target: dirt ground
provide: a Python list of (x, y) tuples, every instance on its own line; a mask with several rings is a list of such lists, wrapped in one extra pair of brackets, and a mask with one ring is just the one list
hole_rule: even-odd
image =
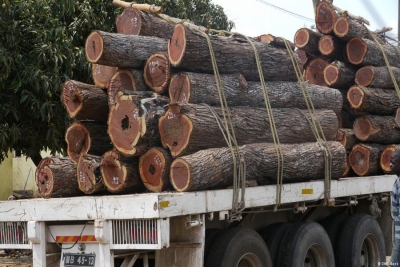
[(0, 250), (0, 267), (12, 267), (16, 266), (23, 267), (33, 267), (32, 258), (30, 251), (7, 251), (7, 254), (4, 250)]

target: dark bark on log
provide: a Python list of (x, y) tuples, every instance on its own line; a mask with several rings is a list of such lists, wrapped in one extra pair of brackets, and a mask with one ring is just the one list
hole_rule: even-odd
[(319, 50), (321, 54), (329, 58), (341, 61), (347, 61), (346, 58), (345, 44), (346, 44), (344, 41), (340, 39), (330, 35), (324, 35), (324, 36), (320, 38), (318, 45)]
[(363, 141), (383, 144), (387, 144), (400, 143), (400, 129), (396, 127), (395, 118), (391, 116), (366, 115), (360, 117), (355, 120), (353, 129), (358, 139)]
[(348, 128), (353, 129), (353, 127), (354, 121), (361, 115), (354, 114), (354, 112), (343, 110), (339, 113), (337, 113), (339, 124), (339, 128)]
[(400, 150), (400, 145), (396, 144), (390, 144), (392, 145), (385, 146), (385, 147), (382, 151), (380, 157), (379, 165), (382, 170), (386, 173), (391, 173), (390, 165), (390, 161), (392, 153), (396, 150)]
[[(358, 85), (371, 87), (376, 88), (394, 88), (393, 80), (392, 80), (389, 72), (387, 66), (376, 67), (374, 66), (364, 66), (358, 70), (355, 77), (355, 81)], [(395, 78), (396, 83), (399, 84), (400, 82), (400, 69), (395, 67), (390, 67), (392, 71)]]
[(111, 79), (117, 70), (117, 67), (112, 67), (110, 66), (95, 64), (96, 63), (92, 64), (92, 77), (95, 85), (99, 86), (102, 88), (108, 88)]
[[(171, 103), (178, 103), (183, 104), (190, 103), (197, 104), (206, 103), (212, 106), (220, 106), (221, 104), (216, 84), (214, 75), (188, 72), (181, 72), (172, 76), (169, 88), (169, 92)], [(266, 107), (262, 85), (258, 82), (246, 82), (243, 76), (239, 74), (233, 74), (231, 75), (221, 75), (222, 83), (228, 106), (239, 106)], [(271, 107), (276, 108), (295, 107), (303, 109), (307, 109), (300, 85), (296, 82), (277, 82), (266, 82), (266, 87)], [(330, 109), (339, 112), (342, 108), (343, 99), (341, 94), (338, 90), (310, 84), (306, 83), (306, 87), (309, 91), (313, 104), (316, 109)]]
[(324, 76), (324, 79), (327, 85), (334, 88), (345, 88), (347, 89), (353, 85), (354, 85), (354, 81), (357, 69), (357, 68), (350, 64), (340, 61), (336, 61), (326, 67), (323, 72)]
[[(175, 26), (174, 33), (169, 43), (168, 48), (169, 59), (172, 66), (177, 67), (196, 72), (214, 73), (208, 43), (206, 38), (202, 33), (191, 30), (181, 24)], [(236, 37), (210, 36), (211, 43), (215, 54), (216, 60), (220, 74), (231, 74), (239, 72), (248, 80), (252, 80), (259, 81), (260, 79), (255, 58), (254, 52), (250, 44), (243, 38)], [(297, 81), (297, 77), (294, 70), (292, 62), (288, 54), (286, 49), (278, 48), (258, 42), (253, 42), (258, 52), (265, 80), (274, 81), (280, 80), (293, 81)], [(297, 56), (295, 60), (299, 61)]]
[[(171, 182), (174, 188), (180, 192), (201, 190), (213, 187), (224, 187), (232, 185), (233, 173), (233, 161), (231, 152), (228, 147), (203, 150), (186, 156), (180, 157), (174, 160), (171, 167)], [(325, 167), (324, 163), (325, 161), (324, 150), (315, 142), (313, 143), (291, 144), (282, 144), (284, 183), (291, 182), (299, 182), (306, 181), (310, 179), (324, 179)], [(246, 174), (249, 179), (257, 179), (258, 185), (272, 184), (276, 183), (277, 175), (277, 156), (274, 144), (270, 143), (260, 143), (244, 145), (240, 149), (246, 163)], [(341, 177), (345, 170), (346, 166), (346, 152), (343, 146), (337, 142), (327, 142), (332, 156), (332, 179), (337, 179)]]
[(155, 53), (148, 58), (144, 67), (144, 80), (148, 87), (149, 87), (154, 91), (160, 94), (163, 94), (167, 92), (170, 80), (172, 73), (172, 71), (168, 57), (167, 53)]
[(136, 193), (144, 191), (144, 186), (140, 178), (138, 168), (138, 162), (137, 158), (131, 157), (125, 157), (121, 154), (114, 150), (110, 150), (105, 153), (102, 157), (101, 162), (101, 172), (103, 179), (104, 184), (109, 192), (116, 193)]
[(319, 48), (318, 43), (320, 39), (323, 35), (322, 34), (307, 28), (302, 28), (296, 31), (294, 38), (294, 43), (296, 47), (303, 50), (307, 53), (313, 55), (320, 55), (320, 51)]
[(304, 80), (308, 81), (310, 84), (314, 84), (323, 86), (327, 86), (327, 83), (325, 82), (324, 75), (324, 69), (331, 63), (319, 57), (312, 60), (305, 69), (304, 74)]
[(392, 89), (387, 89), (369, 88), (357, 85), (351, 87), (348, 91), (347, 96), (350, 106), (359, 112), (368, 112), (369, 114), (380, 115), (392, 115), (396, 112), (396, 108), (400, 106), (400, 101), (396, 91)]
[[(253, 38), (255, 41), (269, 44), (276, 47), (285, 48), (286, 50), (286, 46), (284, 38), (273, 36), (275, 35), (269, 34), (264, 34), (257, 37)], [(295, 44), (288, 40), (287, 40), (291, 49), (294, 50), (295, 50), (296, 47)]]
[[(159, 129), (163, 146), (169, 148), (173, 157), (185, 155), (195, 152), (202, 149), (222, 147), (227, 145), (213, 113), (214, 111), (222, 121), (224, 120), (221, 108), (190, 104), (185, 105), (171, 105), (165, 114), (159, 121)], [(252, 143), (273, 142), (268, 116), (265, 108), (237, 107), (230, 108), (232, 122), (238, 144), (240, 145)], [(315, 140), (310, 123), (311, 119), (307, 110), (303, 110), (286, 108), (287, 109), (273, 109), (273, 113), (277, 131), (281, 143), (289, 143), (310, 142)], [(316, 110), (316, 119), (321, 125), (327, 140), (334, 140), (338, 129), (338, 122), (336, 114), (332, 111), (328, 110)]]
[(63, 84), (62, 91), (62, 100), (63, 104), (66, 109), (69, 116), (77, 120), (92, 120), (102, 122), (106, 122), (108, 117), (109, 107), (108, 109), (107, 95), (106, 90), (104, 90), (99, 86), (87, 84), (80, 82), (72, 80), (68, 80)]
[[(367, 65), (382, 66), (386, 66), (386, 64), (381, 50), (377, 44), (373, 41), (356, 37), (354, 37), (347, 43), (346, 48), (346, 52), (349, 62), (355, 65)], [(394, 67), (400, 67), (399, 54), (400, 56), (400, 47), (388, 44), (382, 45), (390, 65)]]
[(86, 154), (90, 154), (99, 156), (112, 148), (111, 140), (107, 133), (107, 124), (100, 123), (92, 121), (82, 121), (73, 123), (67, 130), (65, 135), (65, 139), (67, 144), (67, 152), (72, 161), (78, 164), (80, 156)]
[(395, 120), (395, 124), (397, 128), (400, 128), (400, 108), (398, 108), (395, 113), (395, 117), (394, 115)]
[(153, 93), (150, 95), (143, 96), (137, 95), (127, 95), (122, 92), (118, 92), (116, 96), (116, 104), (111, 107), (108, 122), (108, 133), (115, 148), (125, 155), (134, 156), (138, 156), (144, 154), (151, 146), (161, 146), (158, 128), (158, 120), (165, 112), (164, 106), (169, 103), (169, 98)]
[(52, 162), (45, 164), (44, 165), (39, 173), (38, 182), (38, 186), (40, 195), (45, 198), (56, 197), (67, 197), (78, 196), (83, 194), (79, 189), (76, 174), (77, 168), (77, 164), (66, 158), (60, 159), (52, 158)]
[(338, 14), (335, 11), (331, 4), (325, 1), (322, 1), (317, 5), (316, 10), (316, 15), (315, 19), (316, 27), (318, 31), (324, 34), (328, 34), (332, 32), (335, 23), (338, 18)]
[(372, 144), (374, 143), (367, 144), (361, 143), (354, 146), (349, 156), (350, 164), (353, 170), (358, 176), (375, 175), (379, 173), (380, 171), (379, 163), (380, 159), (380, 155), (382, 151), (385, 146), (378, 144)]
[(113, 76), (110, 81), (110, 84), (108, 88), (108, 102), (109, 106), (115, 105), (115, 97), (116, 93), (120, 91), (127, 92), (146, 91), (150, 91), (150, 90), (145, 83), (143, 74), (143, 70), (129, 69), (119, 69)]
[[(371, 34), (374, 34), (368, 30), (367, 27), (358, 21), (349, 18), (345, 16), (340, 16), (335, 22), (333, 30), (335, 35), (339, 38), (345, 41), (349, 41), (354, 37), (366, 38), (367, 39), (374, 40)], [(386, 43), (380, 37), (375, 34), (375, 38), (382, 44)]]
[(341, 128), (340, 130), (339, 128), (336, 138), (336, 140), (342, 144), (345, 148), (347, 152), (348, 151), (351, 150), (353, 146), (359, 142), (353, 130), (354, 129)]
[(143, 183), (147, 189), (153, 192), (161, 192), (172, 189), (172, 186), (170, 180), (170, 167), (172, 163), (173, 159), (171, 153), (167, 150), (163, 148), (157, 147), (153, 147), (140, 157), (139, 166), (140, 177), (141, 177)]
[(168, 40), (163, 38), (155, 37), (130, 35), (104, 32), (102, 31), (93, 31), (87, 38), (85, 46), (86, 57), (89, 62), (94, 63), (122, 68), (143, 68), (148, 57), (156, 52), (167, 51), (167, 46)]
[(91, 194), (106, 191), (106, 189), (103, 182), (103, 178), (101, 174), (100, 166), (101, 160), (101, 156), (90, 155), (86, 154), (81, 156), (78, 163), (77, 168), (77, 172), (76, 174), (79, 188), (82, 192), (86, 194)]

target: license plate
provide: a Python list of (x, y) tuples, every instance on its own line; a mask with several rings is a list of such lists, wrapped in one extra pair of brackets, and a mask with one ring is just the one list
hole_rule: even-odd
[(75, 267), (79, 266), (90, 267), (95, 266), (95, 254), (82, 254), (68, 253), (64, 253), (64, 266), (67, 267)]

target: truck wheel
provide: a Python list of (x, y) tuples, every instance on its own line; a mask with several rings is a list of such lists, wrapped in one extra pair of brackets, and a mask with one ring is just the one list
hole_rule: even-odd
[(210, 228), (205, 230), (205, 236), (204, 255), (204, 262), (206, 262), (211, 248), (215, 240), (223, 230), (224, 229), (214, 228)]
[(208, 267), (273, 267), (268, 249), (265, 243), (258, 233), (251, 229), (237, 228), (233, 228), (222, 231), (212, 246), (205, 266)]
[(321, 221), (321, 225), (323, 226), (327, 233), (330, 239), (335, 256), (335, 262), (339, 261), (338, 260), (337, 255), (338, 248), (337, 248), (339, 241), (338, 243), (338, 238), (341, 232), (342, 232), (342, 228), (343, 226), (349, 218), (350, 217), (346, 214), (340, 214), (336, 215), (331, 215), (325, 218)]
[(386, 262), (386, 257), (385, 246), (382, 232), (376, 219), (369, 215), (365, 214), (355, 214), (349, 218), (349, 219), (344, 225), (341, 233), (339, 237), (338, 250), (337, 256), (338, 260), (337, 266), (346, 267), (352, 267), (359, 266), (368, 267), (382, 265)]
[(280, 223), (275, 223), (271, 224), (262, 230), (260, 234), (263, 239), (265, 242), (269, 250), (273, 264), (273, 266), (277, 266), (277, 259), (281, 242), (285, 233), (291, 228), (293, 224), (278, 222)]
[(335, 265), (334, 255), (331, 243), (329, 237), (323, 227), (319, 224), (315, 222), (302, 222), (298, 223), (295, 223), (291, 229), (286, 233), (282, 241), (278, 258), (277, 266), (296, 267), (334, 267)]

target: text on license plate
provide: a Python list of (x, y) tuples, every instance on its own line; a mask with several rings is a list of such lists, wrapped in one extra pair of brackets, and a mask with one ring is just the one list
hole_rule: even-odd
[(95, 254), (82, 254), (68, 253), (64, 253), (64, 266), (66, 267), (70, 267), (83, 266), (88, 267), (95, 266)]

